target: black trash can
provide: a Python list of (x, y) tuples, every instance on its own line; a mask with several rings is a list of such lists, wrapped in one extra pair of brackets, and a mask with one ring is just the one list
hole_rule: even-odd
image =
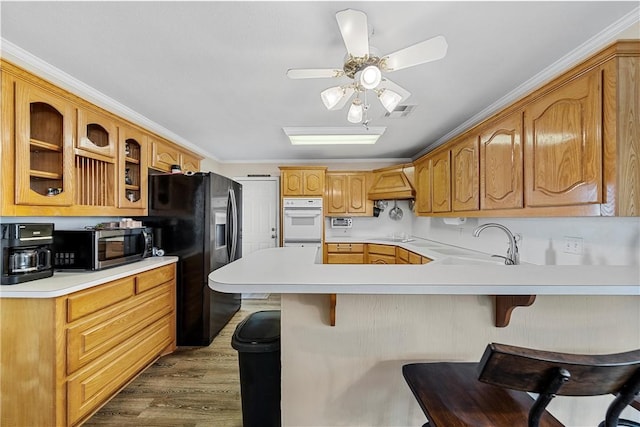
[(280, 408), (281, 394), (280, 327), (280, 310), (268, 310), (253, 313), (241, 322), (236, 328), (232, 338), (232, 347), (238, 351), (243, 423), (243, 427), (281, 427), (281, 412)]

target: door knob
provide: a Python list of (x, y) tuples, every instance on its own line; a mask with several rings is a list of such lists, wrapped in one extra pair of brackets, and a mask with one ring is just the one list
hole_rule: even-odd
[(276, 238), (276, 235), (275, 234), (270, 237), (272, 238)]

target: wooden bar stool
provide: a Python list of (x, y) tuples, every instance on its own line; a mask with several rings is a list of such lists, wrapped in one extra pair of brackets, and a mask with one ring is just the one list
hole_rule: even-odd
[[(640, 349), (623, 353), (607, 355), (580, 355), (543, 351), (493, 343), (488, 345), (479, 363), (416, 363), (403, 366), (403, 375), (429, 421), (422, 427), (514, 427), (518, 426), (541, 427), (562, 427), (564, 426), (545, 409), (555, 395), (575, 396), (616, 395), (599, 427), (631, 426), (640, 427), (637, 422), (618, 419), (622, 410), (630, 404), (637, 408), (635, 398), (640, 391)], [(526, 392), (539, 394), (534, 401)]]

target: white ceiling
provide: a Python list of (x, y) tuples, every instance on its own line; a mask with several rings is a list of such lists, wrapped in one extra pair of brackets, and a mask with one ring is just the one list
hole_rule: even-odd
[[(413, 157), (488, 112), (487, 106), (496, 106), (544, 70), (571, 54), (593, 38), (638, 14), (638, 2), (585, 1), (557, 2), (383, 2), (239, 2), (13, 2), (1, 1), (1, 37), (157, 124), (156, 129), (175, 136), (201, 153), (223, 162), (254, 161), (292, 162), (313, 159), (384, 159)], [(446, 37), (450, 48), (445, 59), (394, 72), (388, 76), (413, 94), (405, 103), (418, 105), (410, 117), (399, 119), (383, 118), (383, 108), (374, 100), (371, 109), (371, 126), (387, 126), (387, 131), (375, 146), (292, 147), (281, 127), (318, 126), (353, 126), (346, 121), (346, 110), (327, 111), (320, 100), (320, 91), (336, 83), (330, 79), (290, 80), (285, 75), (288, 68), (341, 68), (345, 51), (334, 13), (347, 8), (363, 10), (368, 16), (371, 42), (383, 55), (440, 34)]]

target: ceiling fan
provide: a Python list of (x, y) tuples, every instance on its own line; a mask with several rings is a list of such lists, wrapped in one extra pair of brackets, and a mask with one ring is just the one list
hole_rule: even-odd
[(367, 17), (365, 13), (359, 10), (347, 9), (336, 13), (336, 18), (347, 52), (346, 58), (342, 68), (312, 69), (288, 69), (287, 76), (292, 79), (323, 78), (337, 78), (346, 76), (354, 80), (348, 84), (331, 87), (321, 92), (321, 99), (328, 110), (341, 110), (355, 94), (347, 116), (348, 122), (368, 124), (366, 94), (368, 90), (373, 91), (386, 110), (391, 113), (398, 104), (410, 96), (409, 92), (390, 80), (383, 74), (441, 59), (446, 55), (448, 46), (444, 36), (437, 36), (381, 57), (369, 45)]

